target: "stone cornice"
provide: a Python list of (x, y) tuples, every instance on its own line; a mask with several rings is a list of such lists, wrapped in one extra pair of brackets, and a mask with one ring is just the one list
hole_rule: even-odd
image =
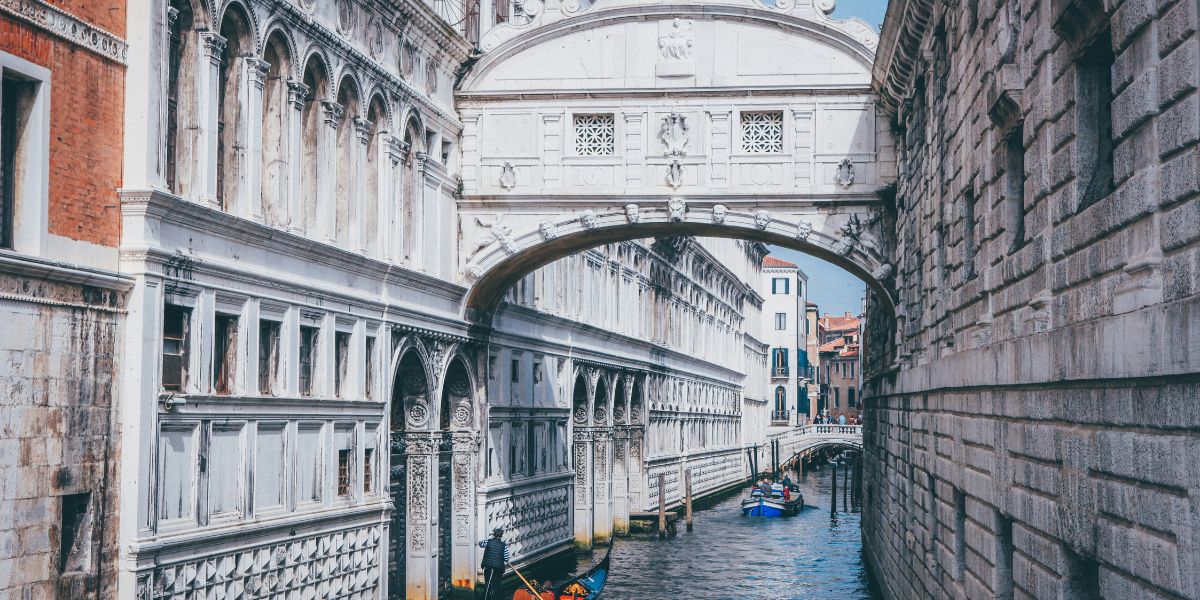
[[(139, 190), (122, 189), (120, 193), (122, 205), (122, 214), (126, 218), (142, 215), (148, 219), (223, 236), (245, 245), (303, 259), (310, 262), (412, 289), (424, 291), (451, 300), (460, 301), (466, 290), (459, 285), (359, 254), (249, 220), (225, 213), (210, 206), (183, 200), (173, 195), (157, 190)], [(157, 254), (165, 255), (165, 250), (135, 249), (122, 248), (122, 255), (140, 251), (150, 258)]]
[(872, 71), (873, 85), (880, 97), (882, 106), (889, 115), (895, 116), (900, 103), (910, 91), (919, 62), (920, 46), (930, 23), (935, 7), (935, 0), (892, 0), (888, 6)]
[[(470, 108), (489, 102), (523, 100), (536, 101), (592, 99), (610, 99), (617, 100), (630, 98), (709, 99), (716, 97), (741, 98), (752, 97), (794, 97), (871, 96), (875, 93), (871, 87), (862, 85), (832, 84), (824, 86), (807, 86), (800, 88), (792, 86), (718, 87), (597, 89), (587, 90), (526, 89), (518, 91), (495, 90), (475, 91), (455, 91), (462, 108)], [(852, 102), (863, 102), (862, 98), (852, 98)]]
[(0, 272), (14, 274), (51, 281), (78, 284), (119, 291), (126, 291), (133, 287), (134, 282), (133, 278), (119, 273), (86, 267), (20, 254), (10, 251), (0, 251)]
[(127, 63), (127, 45), (123, 39), (42, 0), (0, 0), (0, 12), (9, 14), (21, 20), (43, 29), (69, 42), (122, 65)]
[(407, 27), (414, 27), (431, 40), (447, 57), (456, 67), (468, 59), (474, 46), (439, 16), (422, 0), (391, 0), (391, 4), (405, 19)]

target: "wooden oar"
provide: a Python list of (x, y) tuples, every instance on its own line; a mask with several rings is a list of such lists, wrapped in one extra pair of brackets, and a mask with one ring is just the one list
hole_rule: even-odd
[(513, 570), (532, 593), (535, 598), (540, 598), (540, 592), (534, 588), (534, 587), (520, 572), (515, 566), (508, 562), (509, 567), (513, 569)]

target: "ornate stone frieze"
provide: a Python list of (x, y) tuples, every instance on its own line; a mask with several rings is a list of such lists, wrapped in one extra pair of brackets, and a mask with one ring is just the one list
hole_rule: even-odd
[(67, 41), (122, 65), (127, 63), (127, 45), (124, 40), (69, 13), (43, 0), (0, 0), (0, 11), (41, 28)]
[(560, 485), (513, 495), (488, 501), (486, 508), (487, 528), (501, 527), (507, 532), (505, 540), (510, 541), (510, 549), (514, 557), (528, 556), (546, 547), (569, 540), (571, 536), (570, 524), (571, 504), (568, 485)]
[(339, 590), (338, 597), (350, 600), (366, 600), (378, 597), (382, 531), (380, 526), (372, 525), (323, 533), (244, 550), (207, 555), (200, 558), (157, 565), (148, 573), (139, 576), (137, 595), (140, 600), (182, 600), (198, 597), (223, 598), (269, 598), (295, 594), (299, 597), (318, 597), (322, 590)]

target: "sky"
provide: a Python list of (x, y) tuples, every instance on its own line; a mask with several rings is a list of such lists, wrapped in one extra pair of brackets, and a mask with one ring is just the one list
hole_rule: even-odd
[[(770, 245), (770, 255), (796, 263), (808, 275), (809, 287), (809, 301), (817, 303), (820, 314), (842, 314), (847, 311), (857, 315), (862, 309), (862, 298), (865, 292), (865, 286), (863, 282), (839, 267), (814, 257), (792, 250)], [(883, 21), (887, 6), (886, 0), (838, 0), (832, 18), (843, 19), (856, 16), (865, 20), (878, 31)]]

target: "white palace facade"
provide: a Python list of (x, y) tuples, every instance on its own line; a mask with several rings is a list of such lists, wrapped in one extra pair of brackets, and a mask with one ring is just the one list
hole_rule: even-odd
[(616, 204), (615, 215), (635, 225), (647, 207), (681, 195), (721, 225), (729, 207), (842, 194), (829, 215), (872, 195), (889, 177), (891, 144), (868, 87), (876, 34), (860, 21), (833, 21), (831, 0), (723, 0), (719, 3), (552, 0), (468, 5), (446, 0), (137, 0), (129, 3), (121, 244), (115, 271), (130, 279), (115, 381), (119, 409), (119, 597), (158, 600), (192, 597), (450, 598), (477, 585), (481, 538), (502, 526), (518, 566), (606, 541), (628, 529), (630, 512), (679, 503), (686, 469), (698, 495), (724, 489), (748, 477), (745, 446), (759, 442), (769, 410), (759, 282), (766, 246), (759, 241), (660, 233), (596, 239), (586, 251), (539, 253), (509, 275), (501, 306), (484, 317), (467, 300), (483, 255), (508, 245), (516, 223), (578, 206), (584, 229), (598, 197)]

